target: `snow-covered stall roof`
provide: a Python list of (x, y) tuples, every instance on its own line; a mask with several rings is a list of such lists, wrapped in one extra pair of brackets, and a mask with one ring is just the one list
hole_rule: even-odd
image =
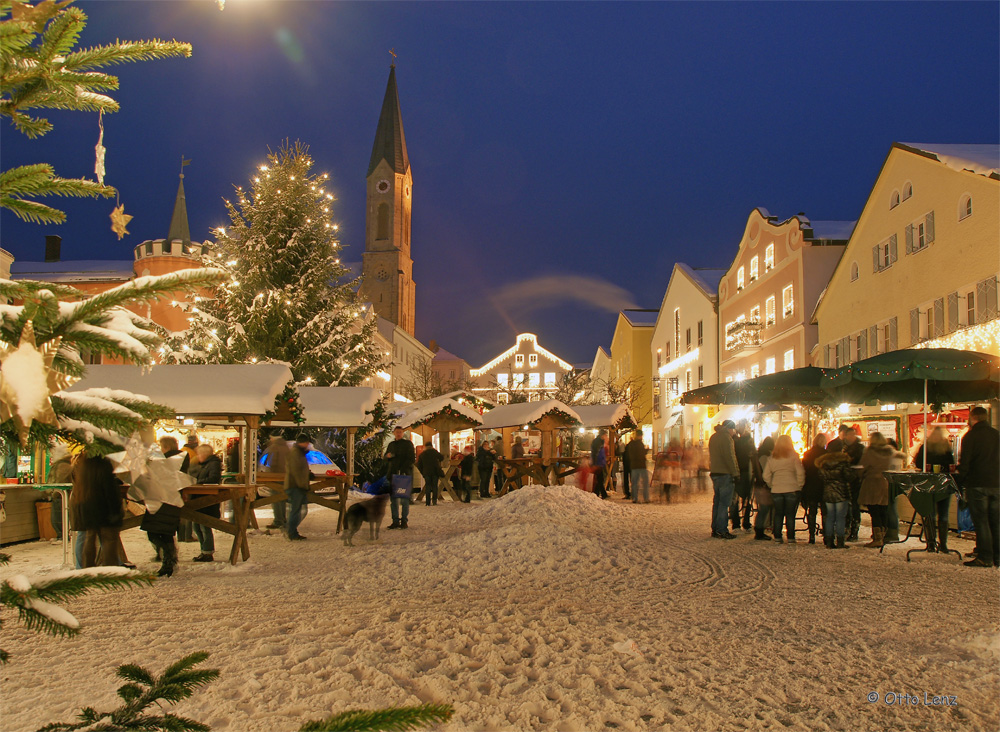
[(619, 427), (634, 428), (637, 424), (627, 406), (622, 404), (611, 404), (609, 405), (590, 405), (578, 406), (574, 408), (581, 420), (583, 428), (598, 428)]
[(431, 399), (408, 403), (396, 403), (390, 408), (399, 416), (396, 425), (408, 429), (421, 424), (435, 416), (451, 416), (467, 420), (473, 425), (477, 426), (482, 424), (483, 417), (475, 410), (446, 396), (440, 396)]
[(73, 392), (101, 388), (127, 391), (147, 397), (153, 402), (172, 408), (177, 415), (189, 416), (210, 415), (261, 415), (274, 410), (275, 399), (292, 379), (292, 374), (288, 366), (280, 364), (213, 364), (205, 365), (184, 364), (180, 365), (157, 365), (145, 372), (138, 366), (124, 365), (88, 365), (85, 377), (66, 391)]
[(465, 390), (455, 390), (442, 395), (456, 401), (460, 399), (469, 400), (476, 402), (481, 402), (492, 408), (496, 404), (492, 400), (480, 394)]
[[(379, 389), (369, 387), (343, 387), (299, 386), (298, 391), (305, 421), (298, 426), (307, 427), (360, 427), (369, 423), (371, 419), (370, 411), (374, 408), (380, 397)], [(272, 425), (279, 426), (292, 423), (274, 421)]]
[(482, 429), (489, 429), (498, 430), (505, 427), (513, 427), (535, 423), (548, 413), (555, 410), (561, 412), (577, 422), (583, 421), (574, 409), (557, 400), (544, 400), (499, 406), (483, 415), (482, 420)]

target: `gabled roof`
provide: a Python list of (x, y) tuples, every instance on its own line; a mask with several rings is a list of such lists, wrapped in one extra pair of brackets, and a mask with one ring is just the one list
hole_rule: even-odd
[(394, 63), (391, 67), (379, 120), (367, 175), (371, 175), (382, 159), (387, 161), (395, 173), (404, 174), (410, 167), (405, 141), (395, 76), (395, 68)]
[(686, 264), (678, 262), (675, 267), (681, 270), (699, 287), (711, 298), (717, 298), (718, 294), (719, 283), (726, 273), (727, 269), (707, 268), (693, 268)]
[(451, 361), (463, 361), (465, 360), (443, 348), (439, 347), (432, 360)]
[(648, 309), (625, 309), (619, 312), (634, 327), (654, 327), (660, 310)]
[(930, 143), (900, 143), (893, 144), (893, 147), (934, 159), (957, 171), (968, 171), (989, 177), (1000, 177), (1000, 145), (994, 144), (952, 144)]
[(499, 406), (483, 415), (481, 427), (485, 430), (530, 425), (540, 420), (549, 412), (560, 414), (570, 423), (578, 423), (582, 421), (574, 409), (556, 399), (540, 401), (519, 403)]

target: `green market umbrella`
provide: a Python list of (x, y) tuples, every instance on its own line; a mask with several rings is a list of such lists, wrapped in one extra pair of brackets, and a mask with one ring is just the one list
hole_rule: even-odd
[(775, 403), (798, 404), (817, 404), (832, 403), (831, 396), (822, 386), (822, 379), (832, 370), (816, 367), (805, 367), (737, 381), (707, 386), (685, 392), (681, 399), (684, 404), (754, 405)]

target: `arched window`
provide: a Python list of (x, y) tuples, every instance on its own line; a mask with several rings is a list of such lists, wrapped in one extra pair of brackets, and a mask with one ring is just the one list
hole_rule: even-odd
[(913, 188), (912, 183), (908, 182), (904, 185), (903, 196), (903, 200), (907, 200), (909, 198), (913, 195)]
[(856, 261), (851, 264), (851, 274), (850, 278), (852, 282), (857, 280), (859, 277), (859, 266)]
[(376, 239), (383, 240), (389, 238), (390, 216), (390, 211), (388, 203), (381, 203), (378, 208), (377, 223), (377, 228)]
[(972, 199), (970, 195), (964, 195), (960, 201), (959, 212), (959, 220), (962, 220), (972, 215), (973, 211), (972, 203)]
[(900, 196), (899, 191), (893, 191), (890, 201), (890, 209), (892, 209), (899, 205), (900, 201)]

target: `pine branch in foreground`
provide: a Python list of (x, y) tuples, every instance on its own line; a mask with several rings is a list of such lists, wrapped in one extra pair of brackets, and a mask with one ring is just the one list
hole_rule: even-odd
[(455, 712), (451, 705), (425, 704), (411, 707), (398, 707), (380, 710), (354, 710), (331, 716), (325, 720), (309, 722), (300, 727), (299, 732), (405, 732), (422, 728), (432, 724), (447, 722)]

